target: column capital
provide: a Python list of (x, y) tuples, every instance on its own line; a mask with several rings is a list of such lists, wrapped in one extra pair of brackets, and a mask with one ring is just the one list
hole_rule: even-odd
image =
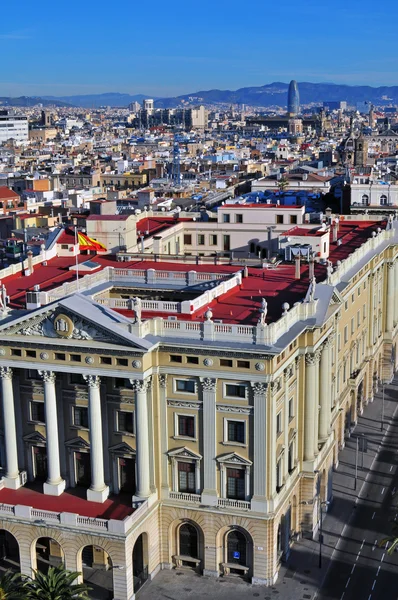
[(335, 333), (331, 333), (328, 337), (324, 342), (323, 346), (325, 347), (323, 348), (329, 348), (333, 346), (335, 339)]
[(149, 377), (147, 378), (142, 380), (136, 379), (130, 379), (130, 382), (135, 392), (139, 393), (143, 393), (147, 392), (147, 390), (151, 388), (152, 384), (152, 379), (153, 378)]
[(203, 391), (214, 392), (216, 391), (216, 387), (217, 381), (215, 378), (211, 378), (205, 377), (200, 379), (202, 385), (202, 389)]
[(387, 262), (387, 265), (388, 269), (393, 269), (394, 267), (394, 261), (389, 261), (391, 262)]
[(50, 371), (38, 370), (38, 372), (40, 376), (45, 383), (51, 383), (55, 384), (56, 379), (56, 375), (54, 372)]
[(160, 387), (165, 388), (167, 387), (167, 374), (160, 374), (158, 377)]
[(83, 377), (87, 383), (88, 387), (91, 388), (99, 388), (100, 384), (100, 377), (95, 375), (83, 375)]
[(9, 367), (0, 367), (0, 375), (1, 379), (12, 379), (13, 373), (12, 369)]
[(256, 396), (266, 395), (268, 384), (264, 382), (251, 382), (251, 386), (254, 394)]
[(310, 366), (315, 364), (319, 362), (320, 356), (320, 352), (318, 351), (314, 352), (306, 353), (305, 355), (305, 359), (306, 365)]

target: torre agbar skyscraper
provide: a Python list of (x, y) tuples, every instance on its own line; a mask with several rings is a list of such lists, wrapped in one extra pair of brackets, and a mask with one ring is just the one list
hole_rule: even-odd
[(299, 96), (298, 85), (296, 81), (292, 80), (289, 85), (288, 94), (288, 116), (293, 117), (297, 116), (299, 112), (300, 106), (300, 100)]

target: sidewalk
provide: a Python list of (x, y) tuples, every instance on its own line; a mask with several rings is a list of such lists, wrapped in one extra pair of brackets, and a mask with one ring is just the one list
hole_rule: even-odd
[[(385, 431), (397, 405), (397, 393), (398, 381), (395, 377), (393, 382), (385, 387), (384, 420), (384, 433), (381, 431), (382, 395), (381, 390), (376, 394), (373, 402), (366, 407), (345, 447), (339, 454), (339, 465), (333, 476), (333, 501), (328, 513), (323, 516), (322, 568), (319, 568), (319, 548), (318, 535), (315, 540), (301, 539), (292, 546), (290, 556), (286, 564), (282, 565), (274, 589), (281, 594), (281, 600), (310, 600), (314, 599), (326, 576), (334, 550), (345, 527), (350, 521), (355, 505), (373, 461), (377, 453)], [(369, 442), (367, 452), (363, 456), (363, 469), (362, 465), (362, 453), (359, 451), (358, 470), (358, 478), (356, 490), (354, 489), (355, 471), (356, 437), (363, 433)]]

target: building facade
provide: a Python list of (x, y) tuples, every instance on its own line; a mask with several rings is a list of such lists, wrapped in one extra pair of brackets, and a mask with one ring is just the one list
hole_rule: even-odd
[(10, 138), (18, 142), (26, 142), (29, 138), (28, 121), (27, 117), (14, 114), (7, 110), (0, 110), (0, 143), (8, 141)]
[[(322, 265), (314, 265), (319, 282), (315, 285), (304, 270), (298, 283), (297, 298), (309, 288), (302, 300), (290, 306), (281, 292), (278, 296), (279, 308), (268, 295), (269, 308), (260, 296), (273, 278), (288, 277), (288, 265), (265, 276), (263, 285), (256, 271), (243, 273), (214, 268), (212, 273), (145, 263), (119, 269), (112, 267), (84, 278), (78, 290), (75, 281), (46, 292), (37, 289), (27, 294), (30, 311), (19, 316), (10, 315), (1, 325), (0, 377), (3, 413), (0, 443), (0, 459), (3, 475), (0, 486), (0, 528), (18, 545), (21, 571), (28, 574), (37, 566), (36, 543), (44, 537), (51, 538), (50, 556), (61, 558), (69, 569), (84, 570), (85, 547), (93, 547), (104, 565), (112, 564), (114, 599), (130, 600), (145, 578), (155, 576), (159, 569), (186, 566), (213, 577), (239, 575), (256, 584), (270, 585), (276, 580), (280, 563), (288, 557), (292, 540), (298, 535), (312, 535), (317, 530), (320, 504), (332, 501), (333, 472), (338, 466), (340, 449), (380, 382), (390, 379), (397, 365), (398, 303), (398, 230), (396, 222), (368, 224), (367, 235), (351, 254), (328, 255), (333, 265), (322, 278)], [(135, 510), (125, 518), (94, 518), (66, 510), (50, 510), (23, 503), (23, 488), (41, 487), (39, 497), (61, 499), (72, 489), (85, 490), (85, 506), (103, 506), (112, 495), (127, 495)], [(229, 318), (218, 312), (225, 294), (245, 299), (240, 310), (249, 310), (244, 319), (231, 310)], [(364, 229), (353, 222), (351, 235)], [(342, 245), (335, 244), (335, 252), (342, 252)]]

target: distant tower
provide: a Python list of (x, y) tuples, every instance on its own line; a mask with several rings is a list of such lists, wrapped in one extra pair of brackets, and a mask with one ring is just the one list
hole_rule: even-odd
[(173, 153), (172, 176), (172, 180), (176, 185), (180, 185), (181, 181), (180, 166), (180, 150), (179, 145), (176, 139), (174, 140)]
[(148, 115), (151, 115), (154, 111), (154, 101), (155, 100), (147, 98), (149, 99), (144, 99), (143, 106), (144, 110), (147, 111)]
[(295, 117), (299, 114), (300, 108), (300, 101), (299, 96), (298, 85), (296, 81), (292, 80), (289, 85), (288, 94), (288, 117)]
[(374, 126), (375, 128), (376, 122), (374, 111), (374, 107), (372, 104), (369, 113), (369, 125), (373, 130)]

